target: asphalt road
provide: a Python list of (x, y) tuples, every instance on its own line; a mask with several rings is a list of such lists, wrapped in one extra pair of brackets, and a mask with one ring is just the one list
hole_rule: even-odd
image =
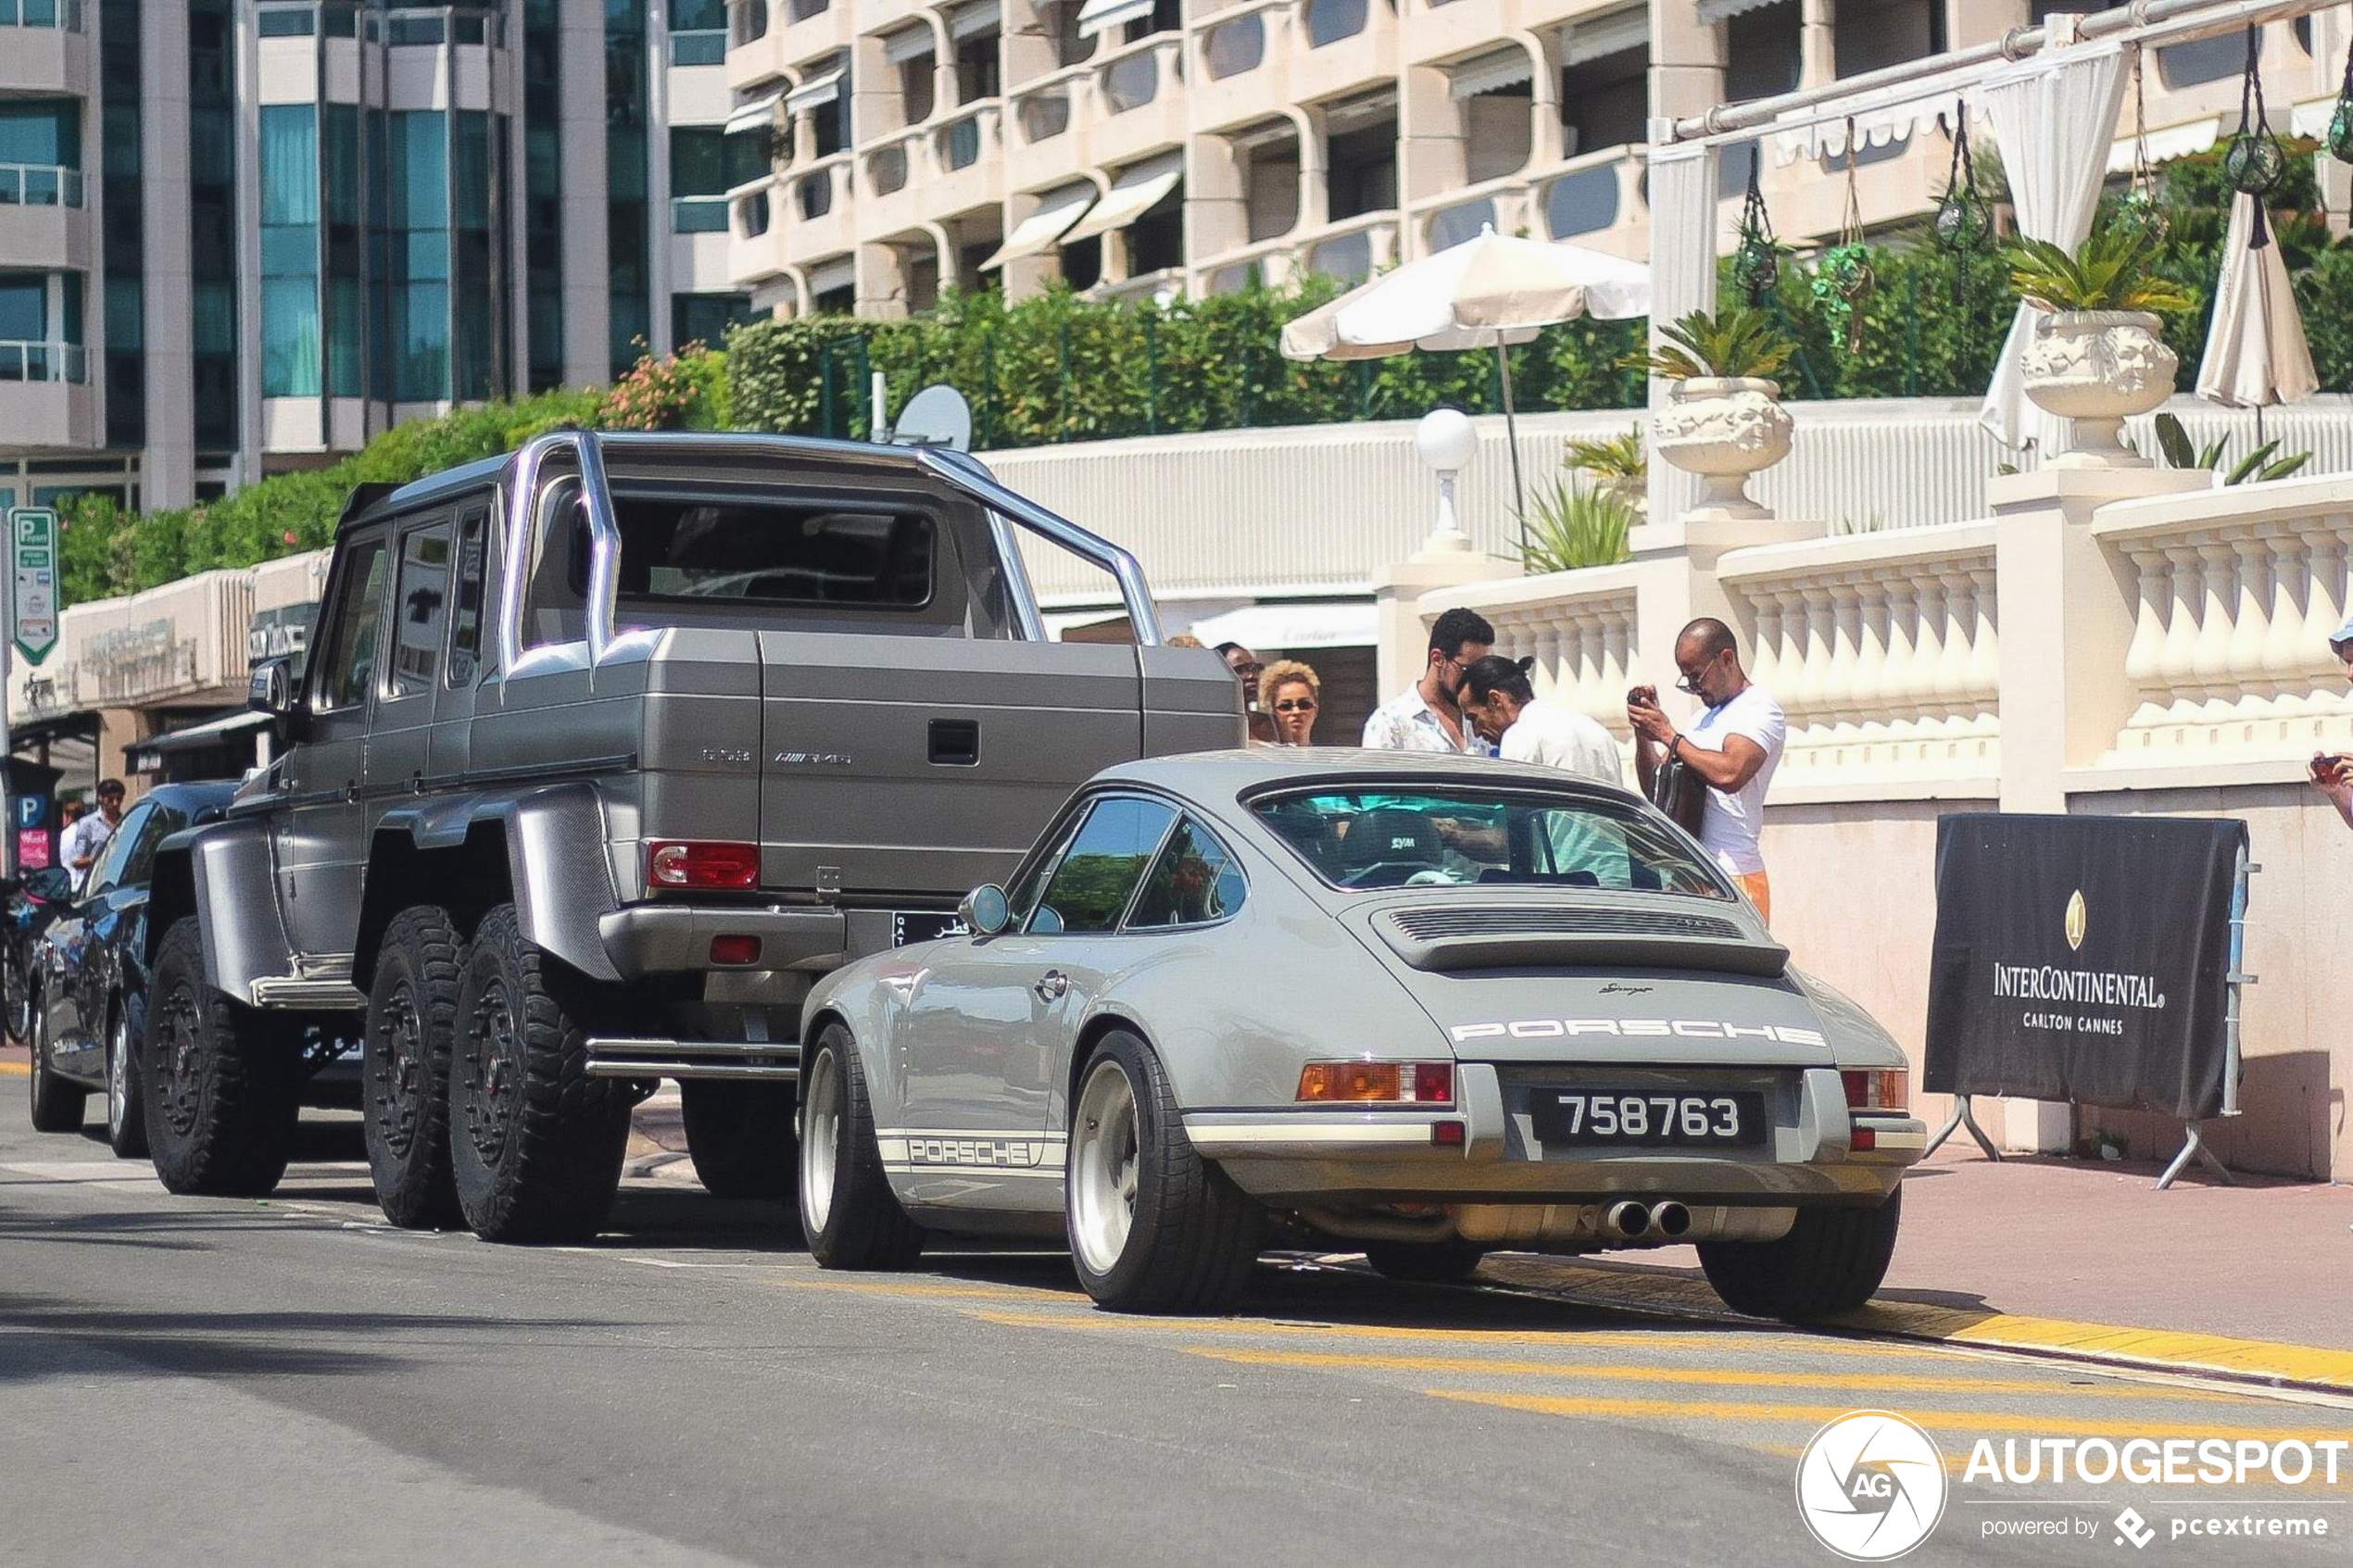
[[(1872, 1406), (1909, 1414), (1937, 1436), (1952, 1478), (1942, 1524), (1906, 1562), (2032, 1563), (2138, 1559), (2109, 1524), (2128, 1502), (2157, 1529), (2150, 1559), (2285, 1563), (2343, 1561), (2353, 1524), (2353, 1470), (2336, 1488), (2057, 1487), (1965, 1482), (1961, 1461), (1978, 1436), (2353, 1436), (2353, 1404), (1962, 1351), (1615, 1311), (1521, 1290), (1400, 1287), (1341, 1263), (1268, 1262), (1243, 1317), (1188, 1323), (1096, 1313), (1055, 1256), (954, 1255), (899, 1276), (824, 1274), (806, 1259), (783, 1210), (718, 1202), (673, 1181), (633, 1181), (606, 1238), (591, 1248), (527, 1251), (383, 1227), (348, 1125), (314, 1130), (307, 1162), (268, 1203), (175, 1199), (91, 1137), (33, 1135), (12, 1104), (0, 1116), (0, 1562), (11, 1564), (757, 1563), (1043, 1565), (1496, 1563), (1770, 1565), (1837, 1562), (1804, 1528), (1793, 1492), (1796, 1454), (1829, 1416)], [(2328, 1540), (2171, 1540), (2173, 1515), (2325, 1518)], [(2072, 1520), (2070, 1538), (1988, 1534), (1997, 1521)]]

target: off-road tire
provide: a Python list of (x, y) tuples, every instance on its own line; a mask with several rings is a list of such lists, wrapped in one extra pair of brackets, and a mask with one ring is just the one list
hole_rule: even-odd
[(1456, 1239), (1431, 1242), (1368, 1241), (1363, 1247), (1369, 1266), (1386, 1278), (1405, 1283), (1437, 1284), (1460, 1282), (1474, 1274), (1489, 1250), (1483, 1244)]
[(823, 1268), (877, 1272), (906, 1268), (921, 1255), (926, 1233), (908, 1216), (890, 1189), (883, 1166), (866, 1085), (856, 1046), (847, 1028), (836, 1022), (823, 1029), (803, 1064), (799, 1197), (802, 1230), (813, 1260)]
[(243, 1006), (211, 986), (207, 978), (199, 922), (192, 915), (174, 923), (163, 938), (152, 973), (140, 1058), (151, 1157), (166, 1190), (183, 1195), (259, 1197), (273, 1191), (286, 1169), (298, 1114), (296, 1043), (288, 1021)]
[(1900, 1223), (1901, 1188), (1880, 1206), (1869, 1209), (1801, 1209), (1790, 1232), (1773, 1242), (1700, 1242), (1697, 1250), (1707, 1279), (1722, 1299), (1736, 1311), (1795, 1323), (1809, 1322), (1856, 1309), (1868, 1302), (1883, 1279), (1891, 1259)]
[(30, 1119), (34, 1131), (45, 1133), (69, 1133), (81, 1130), (85, 1120), (87, 1090), (55, 1073), (51, 1067), (52, 1050), (45, 1003), (35, 998), (31, 1013)]
[[(1114, 1312), (1212, 1313), (1230, 1310), (1249, 1284), (1264, 1237), (1265, 1211), (1218, 1167), (1201, 1159), (1185, 1133), (1173, 1089), (1153, 1051), (1134, 1034), (1114, 1030), (1096, 1045), (1077, 1080), (1065, 1181), (1066, 1228), (1079, 1281), (1097, 1304)], [(1116, 1236), (1116, 1207), (1124, 1191), (1130, 1195), (1125, 1234)]]
[(107, 1036), (107, 1119), (108, 1146), (119, 1158), (140, 1159), (149, 1156), (145, 1108), (145, 1098), (136, 1036), (130, 1030), (127, 1004), (119, 1000), (110, 1013)]
[(461, 941), (446, 910), (431, 905), (402, 909), (387, 926), (378, 951), (363, 1030), (361, 1096), (365, 1144), (371, 1179), (380, 1208), (390, 1223), (407, 1229), (448, 1229), (459, 1221), (449, 1152), (448, 1085), (453, 1036), (459, 1006)]
[(609, 1029), (630, 1013), (626, 999), (573, 972), (522, 937), (515, 907), (502, 904), (485, 915), (464, 954), (448, 1088), (450, 1156), (459, 1208), (467, 1225), (485, 1241), (525, 1243), (575, 1241), (593, 1237), (607, 1217), (619, 1185), (635, 1091), (629, 1081), (591, 1078), (587, 1073), (587, 1020), (597, 1018)]
[(794, 1131), (795, 1086), (788, 1083), (734, 1082), (718, 1080), (686, 1080), (680, 1084), (683, 1125), (697, 1176), (711, 1196), (730, 1199), (782, 1200), (793, 1196), (798, 1168), (798, 1150)]

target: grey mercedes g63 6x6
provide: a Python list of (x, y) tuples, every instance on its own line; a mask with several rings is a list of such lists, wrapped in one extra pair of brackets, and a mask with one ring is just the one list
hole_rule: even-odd
[[(346, 508), (306, 671), (272, 661), (255, 671), (253, 703), (274, 717), (283, 753), (243, 788), (223, 822), (169, 843), (155, 871), (151, 999), (141, 1053), (154, 1161), (174, 1192), (265, 1194), (285, 1170), (299, 1085), (321, 1038), (361, 1036), (368, 1160), (384, 1214), (403, 1226), (464, 1223), (486, 1239), (552, 1239), (593, 1233), (617, 1190), (631, 1110), (664, 1077), (680, 1081), (692, 1160), (713, 1193), (778, 1197), (790, 1188), (799, 1006), (814, 980), (855, 957), (943, 932), (965, 889), (1004, 875), (1073, 787), (1114, 760), (1239, 744), (1243, 733), (1236, 684), (1213, 656), (1159, 646), (1151, 604), (1131, 557), (995, 483), (979, 463), (956, 452), (759, 436), (556, 433), (494, 458), (383, 493), (364, 487)], [(1022, 560), (1023, 532), (1111, 572), (1137, 636), (1133, 646), (1048, 642)]]

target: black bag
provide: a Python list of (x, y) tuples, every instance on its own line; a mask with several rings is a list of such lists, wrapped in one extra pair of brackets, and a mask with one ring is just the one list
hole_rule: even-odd
[(1705, 808), (1708, 787), (1704, 780), (1681, 759), (1670, 756), (1662, 759), (1654, 773), (1649, 793), (1650, 801), (1695, 839), (1699, 834)]

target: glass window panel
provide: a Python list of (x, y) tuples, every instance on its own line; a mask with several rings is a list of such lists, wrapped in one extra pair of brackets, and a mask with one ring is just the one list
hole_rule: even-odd
[(1168, 838), (1126, 922), (1132, 930), (1204, 923), (1227, 918), (1240, 908), (1244, 892), (1242, 874), (1225, 847), (1198, 823), (1187, 818)]
[(104, 302), (107, 343), (109, 352), (134, 351), (144, 347), (143, 282), (138, 276), (111, 276), (107, 279)]
[(466, 516), (459, 524), (457, 569), (456, 597), (447, 682), (454, 689), (472, 684), (478, 669), (484, 594), (486, 546), (486, 514), (478, 508)]
[(441, 227), (447, 223), (449, 205), (445, 119), (441, 111), (412, 111), (392, 114), (393, 157), (391, 203), (400, 226), (411, 230)]
[(327, 292), (327, 383), (330, 395), (356, 398), (364, 395), (363, 377), (365, 318), (361, 282), (357, 277), (340, 275), (330, 278)]
[(360, 541), (347, 558), (346, 574), (330, 621), (326, 658), (321, 661), (321, 707), (333, 711), (360, 704), (374, 672), (384, 575), (385, 542), (380, 537)]
[(43, 342), (47, 338), (47, 290), (44, 277), (0, 277), (0, 342)]
[(1114, 797), (1095, 805), (1053, 876), (1029, 927), (1033, 932), (1097, 933), (1113, 931), (1176, 813), (1158, 801)]
[(339, 224), (355, 225), (361, 221), (363, 175), (358, 109), (354, 105), (326, 105), (321, 131), (327, 220)]
[(460, 112), (456, 119), (452, 177), (456, 227), (471, 230), (487, 230), (490, 220), (490, 138), (487, 114), (477, 112)]
[[(198, 280), (192, 289), (194, 349), (199, 355), (233, 356), (237, 347), (234, 287), (227, 282)], [(198, 400), (199, 410), (204, 401)]]
[(309, 10), (280, 11), (263, 11), (258, 18), (258, 35), (265, 38), (275, 37), (309, 36), (314, 32), (315, 19)]
[(677, 127), (670, 134), (670, 161), (673, 195), (677, 196), (715, 195), (727, 189), (723, 129), (716, 127)]
[(429, 693), (438, 673), (447, 616), (450, 568), (450, 538), (446, 529), (421, 529), (407, 535), (402, 542), (392, 642), (392, 659), (385, 696), (392, 701)]
[(262, 364), (263, 395), (268, 396), (316, 396), (321, 391), (320, 330), (318, 290), (314, 277), (264, 278), (261, 286)]
[(414, 282), (395, 291), (395, 329), (398, 364), (395, 396), (399, 401), (437, 401), (448, 398), (448, 285), (443, 282)]
[(446, 231), (436, 230), (413, 232), (406, 235), (404, 241), (405, 276), (412, 280), (443, 281), (449, 277), (449, 237)]
[(12, 102), (0, 100), (0, 163), (80, 168), (80, 106), (75, 101), (54, 99), (30, 99)]
[(723, 179), (728, 189), (766, 177), (772, 170), (774, 153), (774, 132), (766, 126), (726, 133), (724, 137)]
[(265, 277), (302, 276), (316, 273), (318, 258), (318, 232), (315, 227), (266, 226), (261, 232), (259, 248), (262, 272)]

